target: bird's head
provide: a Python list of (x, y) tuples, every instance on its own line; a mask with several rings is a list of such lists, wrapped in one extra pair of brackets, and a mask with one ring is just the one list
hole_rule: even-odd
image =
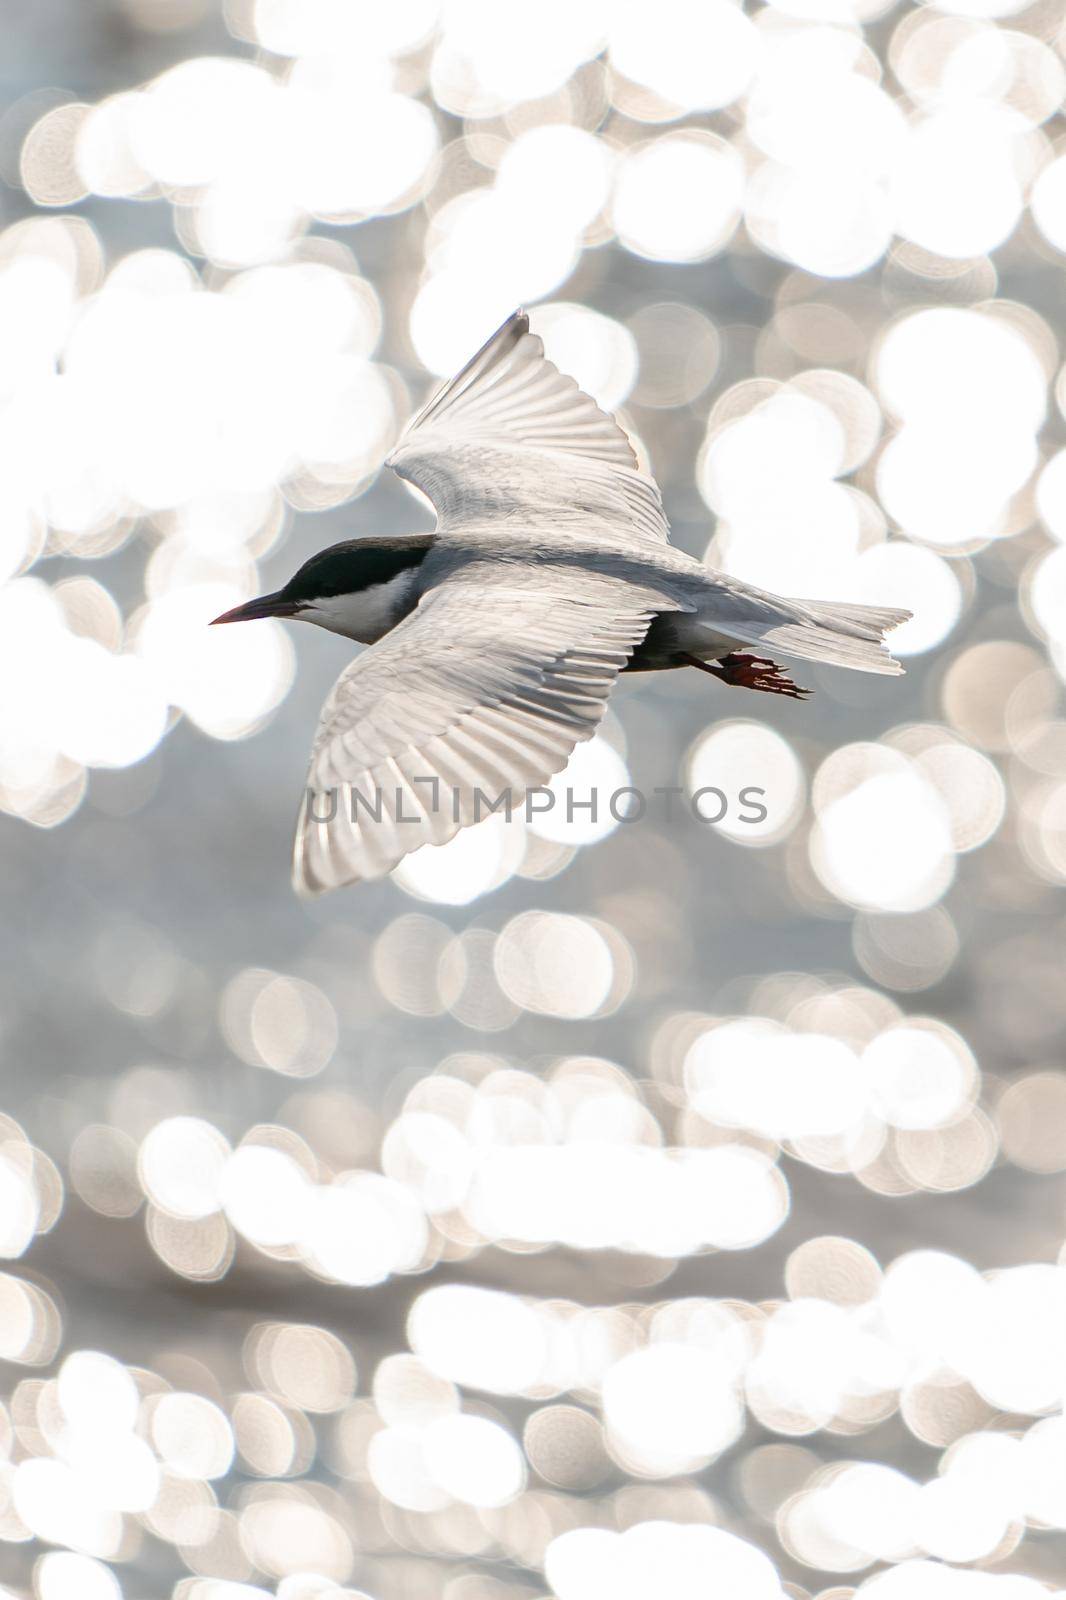
[(218, 624), (272, 617), (304, 620), (364, 643), (371, 643), (390, 630), (416, 603), (415, 575), (436, 537), (430, 534), (348, 540), (329, 547), (307, 560), (280, 590), (247, 601), (212, 620)]

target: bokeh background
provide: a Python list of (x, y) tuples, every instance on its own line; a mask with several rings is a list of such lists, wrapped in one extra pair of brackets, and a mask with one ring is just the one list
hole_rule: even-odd
[[(1017, 1600), (1066, 1591), (1066, 1070), (1066, 715), (1066, 381), (1060, 348), (1066, 243), (1063, 0), (946, 0), (916, 7), (875, 0), (540, 0), (37, 0), (4, 8), (0, 95), (0, 743), (3, 1107), (0, 1128), (0, 1588), (21, 1600), (539, 1600), (780, 1600)], [(660, 480), (678, 544), (732, 573), (786, 593), (907, 605), (903, 680), (802, 668), (812, 702), (759, 699), (688, 673), (626, 682), (566, 781), (592, 790), (721, 787), (731, 809), (716, 827), (654, 795), (643, 820), (490, 821), (375, 885), (304, 904), (288, 888), (289, 841), (315, 715), (351, 647), (316, 630), (204, 625), (338, 537), (430, 527), (429, 510), (379, 466), (411, 406), (522, 302), (554, 358), (623, 419)], [(766, 822), (740, 820), (741, 787), (765, 788)]]

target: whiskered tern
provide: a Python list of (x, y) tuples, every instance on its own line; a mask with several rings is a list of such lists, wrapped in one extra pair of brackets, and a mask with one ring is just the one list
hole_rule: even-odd
[(442, 843), (483, 814), (481, 802), (506, 790), (514, 803), (564, 767), (576, 744), (594, 734), (618, 673), (692, 666), (735, 686), (799, 698), (806, 694), (764, 651), (883, 675), (903, 671), (882, 642), (885, 633), (911, 616), (906, 610), (779, 597), (714, 571), (671, 545), (658, 485), (642, 471), (623, 429), (549, 361), (524, 312), (515, 312), (452, 381), (444, 384), (410, 422), (386, 463), (427, 495), (438, 513), (435, 533), (344, 541), (310, 558), (281, 590), (240, 605), (214, 621), (224, 623), (267, 617), (300, 618), (369, 646), (342, 673), (322, 709), (295, 841), (293, 879), (299, 892), (314, 893), (387, 874), (403, 857), (425, 843)]

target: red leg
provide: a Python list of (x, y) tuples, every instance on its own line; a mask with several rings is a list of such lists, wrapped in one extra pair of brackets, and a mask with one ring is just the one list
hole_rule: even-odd
[(787, 674), (772, 660), (740, 653), (732, 653), (716, 661), (704, 661), (687, 653), (683, 658), (688, 664), (708, 673), (729, 684), (769, 693), (774, 693), (802, 699), (812, 692), (795, 684)]

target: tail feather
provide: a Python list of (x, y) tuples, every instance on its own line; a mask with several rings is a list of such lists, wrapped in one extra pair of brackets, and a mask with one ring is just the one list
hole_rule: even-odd
[(902, 609), (869, 606), (844, 602), (793, 602), (800, 617), (742, 634), (731, 626), (728, 630), (749, 643), (770, 647), (797, 658), (878, 674), (899, 675), (905, 670), (891, 655), (883, 640), (884, 634), (909, 619), (913, 613)]

